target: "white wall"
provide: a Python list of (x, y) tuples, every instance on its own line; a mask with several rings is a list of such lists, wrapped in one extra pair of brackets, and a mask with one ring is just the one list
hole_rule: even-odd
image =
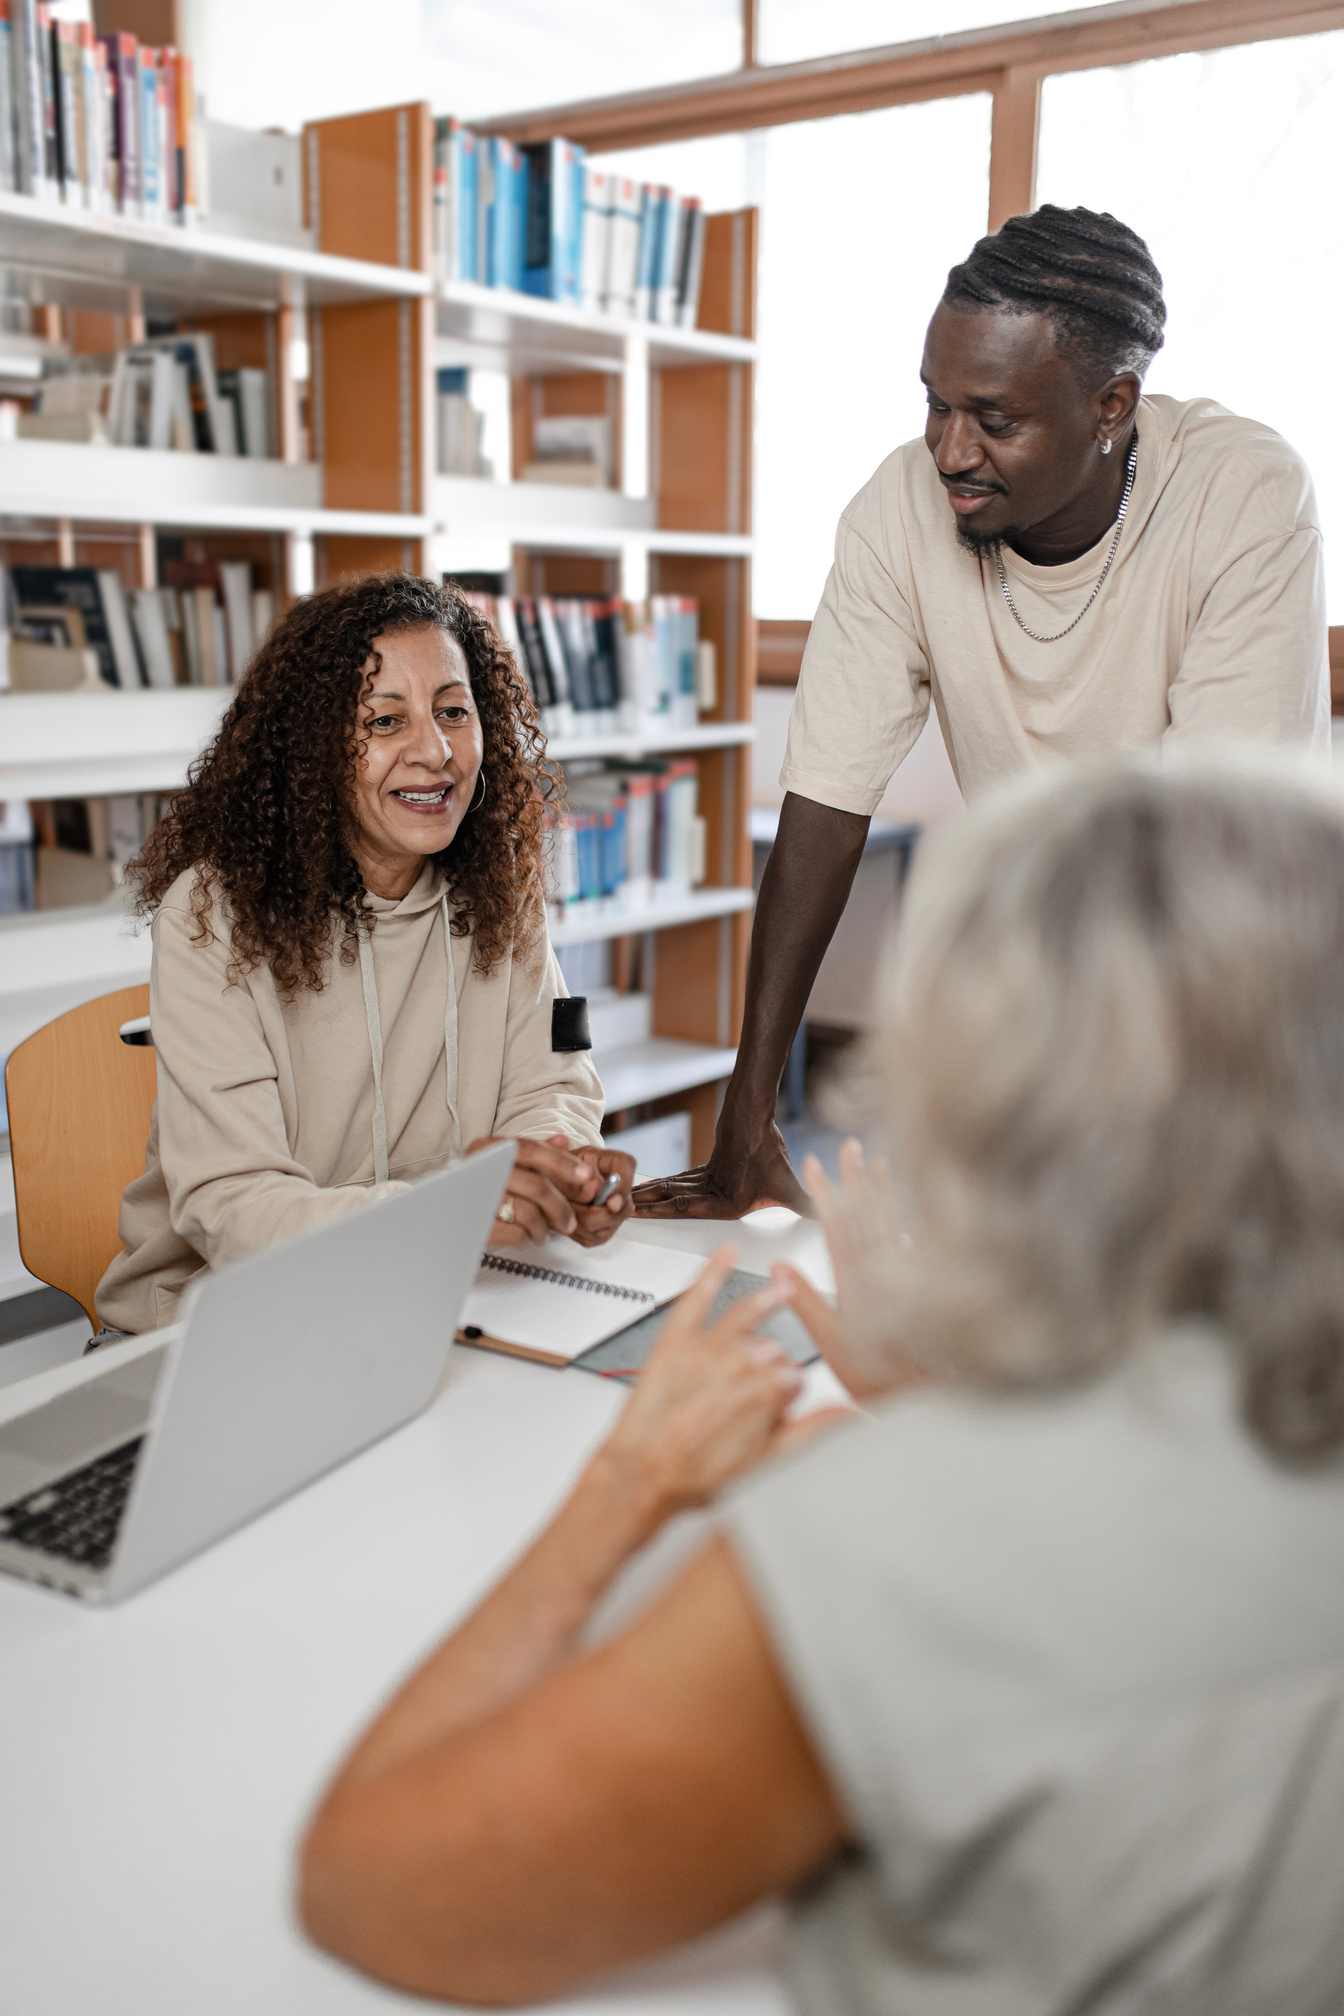
[(237, 0), (182, 0), (182, 40), (196, 67), (198, 88), (205, 94), (208, 116), (233, 124), (296, 130), (308, 119), (333, 116), (411, 100), (424, 92), (421, 76), (423, 0), (379, 0), (375, 9), (365, 0)]
[[(306, 120), (427, 97), (436, 112), (472, 118), (711, 74), (735, 67), (740, 47), (740, 0), (684, 0), (672, 11), (659, 0), (376, 0), (182, 0), (183, 46), (193, 58), (210, 116), (233, 124), (298, 128)], [(86, 0), (58, 0), (66, 8)]]

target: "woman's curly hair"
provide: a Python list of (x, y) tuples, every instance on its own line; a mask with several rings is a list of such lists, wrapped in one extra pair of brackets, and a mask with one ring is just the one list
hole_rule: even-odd
[(298, 602), (277, 621), (256, 654), (210, 746), (191, 766), (188, 783), (127, 872), (137, 886), (139, 914), (151, 915), (179, 874), (196, 868), (191, 907), (204, 937), (211, 935), (210, 912), (222, 897), (230, 922), (235, 976), (268, 964), (283, 997), (322, 988), (335, 938), (343, 961), (357, 958), (359, 929), (375, 926), (354, 849), (353, 777), (360, 750), (359, 707), (377, 636), (435, 625), (454, 639), (464, 654), (482, 727), (484, 798), (438, 857), (454, 902), (453, 933), (474, 936), (474, 964), (486, 974), (517, 944), (531, 948), (539, 941), (544, 916), (541, 841), (543, 804), (556, 785), (528, 689), (491, 625), (452, 590), (404, 573), (386, 573), (342, 581)]

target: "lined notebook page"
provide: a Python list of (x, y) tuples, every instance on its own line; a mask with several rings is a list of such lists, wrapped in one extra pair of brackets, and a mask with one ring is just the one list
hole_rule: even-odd
[(621, 1238), (600, 1249), (585, 1249), (562, 1237), (541, 1244), (495, 1250), (486, 1255), (460, 1320), (505, 1343), (567, 1359), (579, 1355), (683, 1292), (701, 1273), (703, 1256)]

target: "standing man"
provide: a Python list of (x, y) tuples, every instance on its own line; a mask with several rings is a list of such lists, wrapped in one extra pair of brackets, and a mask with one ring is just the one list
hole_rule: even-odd
[(1330, 703), (1321, 538), (1311, 478), (1299, 455), (1273, 431), (1206, 401), (1141, 396), (1142, 378), (1164, 338), (1162, 281), (1143, 239), (1109, 215), (1045, 206), (977, 242), (967, 262), (953, 268), (927, 334), (921, 373), (929, 400), (925, 436), (890, 455), (840, 518), (834, 561), (804, 656), (780, 782), (787, 792), (756, 909), (741, 1043), (709, 1164), (635, 1191), (641, 1214), (731, 1217), (768, 1202), (808, 1208), (773, 1118), (780, 1076), (818, 968), (847, 899), (874, 810), (935, 706), (954, 770), (968, 799), (1022, 770), (1203, 739), (1258, 740), (1328, 751)]

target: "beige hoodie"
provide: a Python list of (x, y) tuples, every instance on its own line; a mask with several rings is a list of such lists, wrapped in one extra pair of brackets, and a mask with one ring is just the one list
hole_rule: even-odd
[[(473, 938), (451, 940), (456, 1014), (448, 998), (442, 878), (428, 863), (411, 892), (399, 902), (369, 898), (377, 922), (368, 942), (371, 960), (348, 964), (333, 956), (323, 990), (282, 1001), (268, 967), (229, 985), (230, 936), (216, 914), (216, 937), (204, 946), (193, 942), (192, 870), (173, 883), (154, 919), (150, 1000), (158, 1083), (143, 1174), (124, 1193), (119, 1226), (123, 1247), (98, 1286), (96, 1308), (105, 1326), (139, 1333), (173, 1321), (183, 1286), (198, 1272), (350, 1213), (449, 1161), (460, 1144), (491, 1134), (599, 1142), (602, 1090), (588, 1053), (551, 1049), (552, 1001), (568, 992), (549, 944), (535, 961), (508, 957), (485, 978), (472, 965)], [(375, 1180), (375, 1087), (380, 1074), (389, 1181)], [(376, 999), (366, 1007), (364, 966), (371, 967)], [(372, 1048), (380, 1034), (383, 1055), (376, 1075)]]

